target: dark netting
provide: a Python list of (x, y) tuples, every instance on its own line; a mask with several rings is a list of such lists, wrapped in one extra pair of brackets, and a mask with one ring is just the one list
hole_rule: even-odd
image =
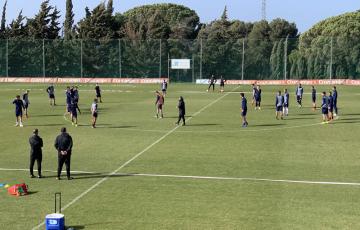
[(45, 77), (81, 77), (81, 40), (44, 40), (45, 56)]
[(16, 40), (8, 39), (8, 68), (9, 76), (18, 77), (42, 77), (44, 72), (43, 65), (43, 40)]
[(118, 40), (85, 40), (82, 42), (83, 60), (83, 77), (92, 77), (90, 78), (99, 77), (103, 77), (107, 78), (112, 77), (112, 78), (116, 77), (120, 77), (120, 60), (119, 56), (120, 44)]
[(0, 76), (6, 76), (7, 74), (7, 44), (7, 40), (0, 40)]
[(157, 39), (149, 40), (127, 40), (123, 39), (125, 40), (121, 40), (121, 61), (122, 65), (121, 72), (122, 77), (133, 78), (143, 78), (141, 77), (150, 78), (156, 78), (160, 76), (162, 71), (160, 73), (161, 60), (160, 53), (161, 41)]

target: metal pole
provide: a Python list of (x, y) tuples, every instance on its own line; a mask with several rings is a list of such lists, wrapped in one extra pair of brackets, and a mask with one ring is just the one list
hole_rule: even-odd
[(45, 40), (44, 38), (42, 44), (43, 58), (43, 77), (45, 78), (46, 73), (44, 72), (46, 71), (45, 68)]
[(168, 76), (168, 81), (170, 81), (170, 56), (168, 52), (168, 62), (167, 60), (168, 64), (168, 73), (167, 78)]
[(284, 80), (287, 80), (287, 57), (288, 43), (288, 39), (289, 35), (287, 35), (284, 45), (285, 46), (284, 49)]
[(122, 78), (122, 65), (121, 60), (122, 62), (121, 55), (121, 41), (119, 38), (118, 42), (119, 54), (119, 77)]
[(200, 79), (202, 79), (202, 62), (203, 48), (203, 41), (201, 38), (200, 43)]
[(9, 54), (8, 49), (8, 38), (6, 41), (6, 76), (9, 77), (9, 73), (8, 68), (9, 64), (8, 59)]
[(80, 40), (81, 44), (81, 61), (80, 59), (81, 63), (81, 73), (80, 74), (82, 79), (83, 75), (83, 40), (82, 39)]
[(244, 65), (245, 51), (245, 38), (243, 38), (242, 49), (242, 68), (241, 79), (244, 80)]
[(329, 72), (330, 80), (332, 80), (332, 72), (333, 58), (333, 37), (331, 37), (331, 45), (330, 49), (331, 47), (330, 54), (331, 55), (330, 62), (330, 66), (329, 70), (330, 74)]
[(195, 77), (194, 74), (195, 76), (194, 67), (194, 53), (192, 56), (192, 80), (193, 84), (195, 81)]
[(162, 49), (162, 41), (160, 38), (160, 44), (158, 45), (160, 45), (159, 60), (159, 78), (161, 78), (161, 70), (162, 72), (161, 68), (161, 64), (162, 58), (161, 59)]

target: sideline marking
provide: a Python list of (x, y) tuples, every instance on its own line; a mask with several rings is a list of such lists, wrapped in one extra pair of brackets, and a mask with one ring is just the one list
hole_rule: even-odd
[[(171, 178), (190, 179), (213, 180), (224, 180), (241, 181), (270, 182), (287, 183), (310, 184), (333, 185), (341, 185), (356, 186), (360, 186), (360, 183), (354, 182), (343, 182), (321, 181), (295, 180), (283, 179), (273, 179), (257, 178), (243, 177), (245, 178), (237, 177), (228, 177), (206, 176), (180, 175), (164, 174), (158, 174), (136, 173), (116, 173), (112, 176), (125, 176), (148, 177), (160, 177)], [(93, 172), (79, 171), (70, 171), (73, 173), (93, 174), (100, 175), (108, 176), (108, 174), (104, 173)], [(28, 169), (12, 169), (0, 168), (0, 171), (28, 171)], [(57, 171), (51, 170), (42, 170), (48, 172), (55, 172)]]
[[(120, 170), (129, 164), (144, 153), (160, 142), (179, 128), (181, 126), (177, 126), (172, 129), (162, 136), (157, 140), (135, 155), (130, 159), (109, 174), (108, 174), (89, 188), (76, 197), (62, 208), (63, 211), (75, 203), (80, 199), (104, 182), (112, 176), (117, 174)], [(186, 122), (190, 121), (193, 117), (195, 117), (203, 111), (211, 106), (226, 96), (230, 94), (228, 92), (205, 106), (186, 120)], [(32, 227), (33, 230), (38, 229), (43, 226), (46, 222), (41, 222), (41, 223), (33, 228)], [(235, 90), (239, 87), (236, 87), (232, 90)]]

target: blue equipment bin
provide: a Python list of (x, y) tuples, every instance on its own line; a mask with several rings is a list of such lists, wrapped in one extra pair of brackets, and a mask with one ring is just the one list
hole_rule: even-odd
[(65, 218), (63, 214), (57, 213), (52, 213), (54, 214), (50, 214), (46, 215), (45, 223), (46, 225), (46, 230), (64, 230), (65, 228)]

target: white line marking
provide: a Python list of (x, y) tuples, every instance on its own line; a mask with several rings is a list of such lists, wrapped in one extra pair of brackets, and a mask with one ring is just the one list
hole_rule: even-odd
[[(161, 174), (157, 174), (135, 173), (115, 173), (110, 176), (126, 176), (149, 177), (162, 177), (171, 178), (190, 179), (213, 180), (221, 180), (244, 181), (249, 181), (268, 182), (289, 183), (310, 184), (333, 185), (343, 185), (356, 186), (360, 186), (360, 183), (354, 182), (344, 182), (322, 181), (295, 180), (281, 179), (255, 178), (243, 177), (245, 178), (237, 177), (228, 177), (206, 176), (201, 176), (183, 175)], [(109, 176), (109, 174), (105, 173), (94, 172), (80, 171), (70, 171), (73, 173), (93, 174), (97, 174), (105, 176)], [(14, 169), (0, 168), (0, 171), (28, 171), (28, 169)], [(52, 170), (42, 170), (49, 172), (57, 172)]]
[[(150, 145), (127, 161), (112, 172), (100, 180), (82, 193), (67, 204), (62, 208), (63, 212), (65, 210), (94, 189), (121, 170), (123, 168), (129, 164), (144, 153), (160, 142), (179, 128), (181, 126), (176, 126)], [(193, 115), (187, 119), (186, 118), (186, 122), (190, 121), (191, 119), (223, 98), (228, 95), (230, 94), (228, 93), (227, 93), (213, 101), (207, 105), (205, 106)], [(43, 222), (33, 228), (33, 230), (35, 229), (39, 229), (41, 227), (46, 223)], [(235, 90), (239, 87), (237, 87), (232, 90)]]

